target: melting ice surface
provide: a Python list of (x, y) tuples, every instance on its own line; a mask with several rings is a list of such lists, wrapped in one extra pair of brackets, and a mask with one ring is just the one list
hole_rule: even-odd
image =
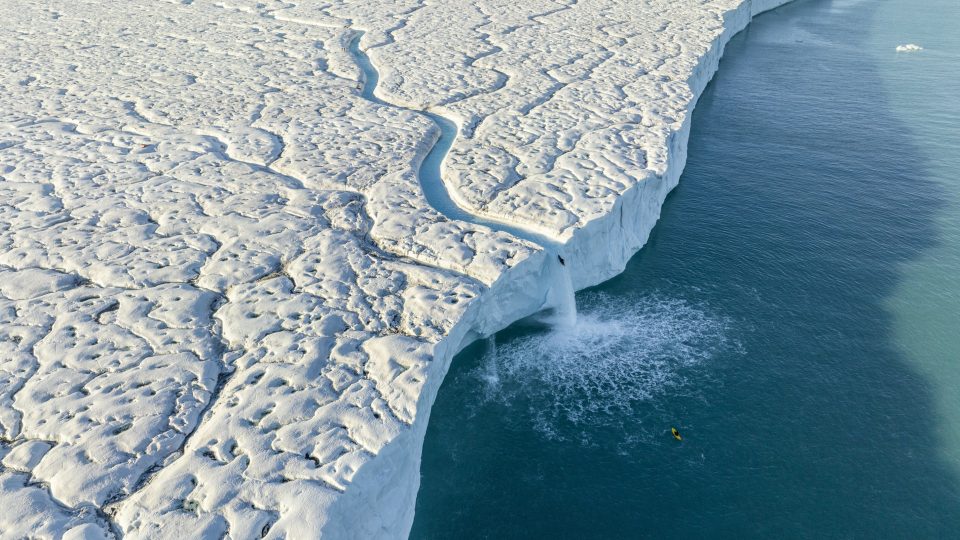
[[(456, 203), (445, 185), (442, 176), (443, 162), (457, 138), (457, 125), (449, 119), (430, 111), (409, 109), (430, 119), (439, 129), (439, 136), (424, 158), (418, 171), (418, 177), (425, 196), (430, 205), (448, 218), (483, 225), (495, 230), (506, 232), (539, 245), (551, 254), (547, 269), (552, 285), (547, 305), (554, 315), (553, 322), (561, 326), (571, 325), (576, 319), (576, 301), (570, 275), (560, 258), (552, 259), (562, 252), (560, 245), (554, 240), (518, 224), (492, 220), (469, 212)], [(406, 108), (388, 103), (377, 96), (376, 92), (379, 81), (379, 73), (367, 54), (359, 45), (363, 34), (359, 33), (350, 43), (349, 51), (363, 74), (362, 96), (375, 103), (389, 107)]]
[[(440, 131), (439, 137), (426, 156), (418, 172), (419, 178), (425, 195), (430, 205), (448, 218), (485, 225), (493, 229), (504, 231), (542, 246), (555, 252), (559, 244), (547, 237), (514, 224), (495, 221), (474, 215), (460, 207), (452, 198), (442, 179), (442, 163), (457, 137), (457, 127), (455, 123), (440, 115), (426, 110), (409, 109), (428, 118), (437, 125)], [(384, 101), (377, 96), (376, 92), (379, 81), (379, 73), (367, 54), (360, 46), (362, 32), (350, 42), (350, 52), (363, 75), (363, 85), (360, 95), (369, 100), (388, 107), (405, 108)]]

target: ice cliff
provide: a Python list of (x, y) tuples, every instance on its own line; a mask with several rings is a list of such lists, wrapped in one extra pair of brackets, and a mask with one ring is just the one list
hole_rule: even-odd
[[(290, 3), (275, 0), (78, 2), (0, 0), (5, 17), (0, 33), (0, 365), (0, 537), (402, 538), (412, 523), (421, 449), (431, 406), (453, 355), (466, 344), (532, 312), (570, 302), (570, 292), (614, 276), (644, 243), (683, 167), (693, 105), (717, 67), (725, 43), (757, 14), (786, 0), (508, 1), (347, 1)], [(436, 119), (452, 121), (456, 132), (442, 158), (442, 185), (432, 185), (419, 173), (441, 133)], [(441, 189), (458, 211), (430, 206), (431, 189)], [(356, 53), (368, 58), (379, 79), (374, 88)]]

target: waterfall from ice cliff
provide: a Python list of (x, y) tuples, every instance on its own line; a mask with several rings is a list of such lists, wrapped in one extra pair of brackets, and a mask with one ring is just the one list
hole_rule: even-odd
[(550, 322), (556, 326), (565, 328), (574, 327), (577, 321), (577, 309), (575, 297), (575, 291), (569, 271), (558, 256), (557, 263), (550, 266), (551, 272), (551, 285), (549, 289), (549, 296), (547, 304), (552, 311)]

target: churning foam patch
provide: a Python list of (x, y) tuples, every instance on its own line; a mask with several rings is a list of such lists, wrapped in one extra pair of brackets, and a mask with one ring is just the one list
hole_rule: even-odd
[(896, 52), (915, 52), (922, 51), (924, 47), (911, 43), (906, 44), (901, 44), (896, 47)]
[(726, 337), (729, 321), (713, 314), (706, 308), (683, 300), (652, 296), (628, 298), (598, 293), (588, 293), (577, 297), (581, 304), (576, 324), (571, 327), (558, 327), (489, 346), (481, 366), (472, 373), (483, 389), (483, 401), (491, 400), (505, 406), (526, 408), (538, 429), (549, 437), (562, 439), (577, 431), (577, 426), (616, 427), (625, 421), (638, 405), (685, 385), (685, 372), (735, 345)]

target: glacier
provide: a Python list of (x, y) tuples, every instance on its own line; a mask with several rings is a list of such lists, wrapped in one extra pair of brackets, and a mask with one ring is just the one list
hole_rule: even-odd
[(645, 242), (684, 166), (692, 109), (718, 65), (726, 42), (756, 15), (787, 0), (649, 0), (630, 6), (608, 0), (504, 2), (500, 0), (295, 3), (274, 0), (81, 2), (7, 0), (0, 40), (6, 69), (0, 77), (0, 413), (0, 537), (106, 538), (115, 537), (404, 537), (410, 529), (419, 481), (419, 459), (432, 404), (453, 356), (467, 344), (545, 308), (571, 315), (573, 292), (615, 276)]

